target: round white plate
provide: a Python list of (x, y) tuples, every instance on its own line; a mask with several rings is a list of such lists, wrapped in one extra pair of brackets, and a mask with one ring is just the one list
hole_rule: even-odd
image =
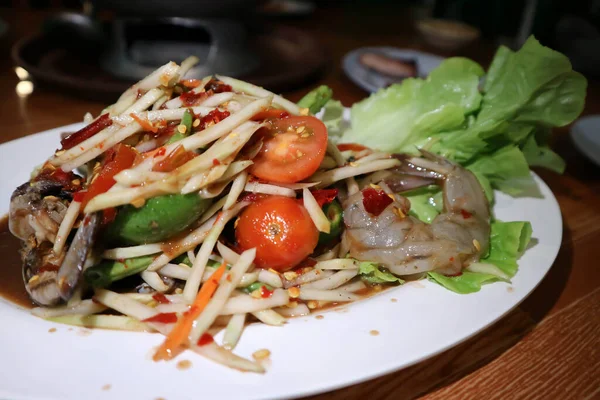
[[(140, 333), (74, 328), (45, 321), (10, 303), (0, 300), (0, 394), (0, 398), (14, 400), (149, 399), (268, 399), (297, 397), (330, 390), (376, 377), (411, 365), (443, 351), (470, 337), (500, 318), (525, 298), (539, 283), (552, 265), (561, 244), (562, 224), (559, 207), (549, 188), (536, 176), (543, 198), (514, 199), (499, 193), (494, 211), (499, 220), (530, 220), (538, 243), (527, 251), (520, 260), (520, 269), (511, 284), (497, 283), (485, 286), (476, 294), (458, 295), (426, 280), (387, 290), (376, 296), (323, 314), (323, 320), (313, 316), (294, 319), (281, 328), (256, 324), (246, 328), (236, 353), (248, 357), (256, 350), (267, 347), (271, 352), (271, 365), (266, 375), (243, 373), (223, 367), (190, 352), (183, 353), (176, 361), (155, 363), (151, 359), (152, 350), (162, 342), (158, 334)], [(57, 147), (60, 132), (72, 131), (82, 125), (78, 124), (52, 130), (0, 145), (0, 213), (7, 212), (10, 194), (16, 186), (27, 180), (32, 168), (46, 159), (51, 151)], [(177, 360), (192, 361), (193, 367), (183, 371), (176, 368)], [(17, 265), (3, 265), (2, 268), (21, 268)], [(370, 330), (378, 330), (379, 336), (370, 335)], [(56, 328), (56, 332), (49, 334), (49, 328)]]
[(356, 84), (368, 92), (375, 92), (381, 88), (388, 86), (390, 80), (379, 73), (365, 66), (359, 61), (362, 54), (367, 52), (382, 53), (389, 57), (404, 60), (408, 60), (415, 59), (417, 66), (417, 72), (419, 77), (427, 77), (431, 71), (437, 67), (444, 59), (443, 57), (415, 50), (390, 47), (363, 47), (352, 51), (345, 55), (342, 62), (342, 66), (347, 76)]

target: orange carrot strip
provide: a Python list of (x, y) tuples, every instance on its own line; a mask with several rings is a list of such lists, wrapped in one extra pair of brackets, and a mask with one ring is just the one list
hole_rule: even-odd
[(146, 131), (150, 131), (154, 133), (158, 132), (158, 127), (153, 126), (148, 120), (142, 119), (133, 113), (131, 113), (130, 116)]
[(202, 286), (194, 302), (188, 311), (183, 314), (165, 340), (153, 356), (154, 361), (165, 360), (171, 359), (178, 348), (186, 342), (195, 320), (201, 313), (207, 305), (218, 286), (220, 280), (226, 269), (226, 264), (222, 263), (221, 265)]

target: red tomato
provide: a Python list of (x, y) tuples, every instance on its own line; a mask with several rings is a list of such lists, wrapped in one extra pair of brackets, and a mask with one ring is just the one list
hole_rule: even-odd
[(337, 147), (340, 152), (346, 151), (350, 151), (359, 152), (365, 150), (369, 150), (369, 148), (365, 146), (355, 143), (341, 143), (343, 144), (338, 144)]
[(267, 119), (285, 118), (289, 117), (289, 113), (286, 111), (281, 109), (273, 108), (268, 108), (268, 109), (261, 111), (253, 116), (252, 119), (254, 121), (261, 121)]
[(272, 121), (270, 127), (263, 132), (262, 139), (264, 143), (258, 155), (253, 159), (254, 163), (251, 168), (251, 173), (257, 177), (269, 181), (283, 183), (292, 183), (300, 181), (310, 176), (317, 170), (325, 155), (327, 144), (327, 130), (324, 124), (315, 117), (293, 116)]
[(235, 233), (238, 244), (242, 250), (256, 248), (255, 264), (262, 268), (272, 268), (281, 272), (291, 269), (303, 261), (315, 248), (318, 241), (319, 233), (307, 211), (296, 199), (278, 196), (271, 196), (259, 200), (246, 208), (238, 220)]
[(118, 144), (108, 151), (104, 163), (104, 165), (98, 175), (92, 182), (83, 196), (81, 208), (83, 210), (88, 202), (94, 197), (109, 190), (116, 182), (113, 178), (116, 174), (123, 170), (131, 167), (138, 154), (134, 149), (129, 146), (121, 144)]
[(170, 153), (162, 160), (157, 163), (152, 169), (153, 171), (158, 172), (170, 172), (181, 166), (189, 161), (197, 155), (191, 151), (186, 151), (182, 145), (179, 145)]
[(363, 195), (363, 205), (366, 211), (375, 216), (377, 216), (381, 214), (389, 204), (390, 204), (394, 201), (382, 190), (378, 190), (368, 187), (362, 191)]

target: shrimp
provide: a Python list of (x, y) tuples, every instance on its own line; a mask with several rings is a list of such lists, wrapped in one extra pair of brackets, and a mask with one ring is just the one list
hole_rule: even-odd
[[(442, 185), (444, 205), (442, 212), (429, 225), (407, 214), (410, 209), (410, 200), (397, 194), (392, 195), (396, 199), (377, 216), (371, 214), (365, 210), (362, 191), (348, 198), (344, 203), (344, 222), (346, 227), (344, 240), (348, 243), (350, 255), (358, 260), (378, 262), (394, 274), (402, 276), (434, 271), (449, 275), (459, 274), (464, 268), (488, 252), (490, 229), (490, 215), (489, 204), (483, 190), (476, 177), (469, 171), (441, 157), (425, 151), (421, 151), (423, 158), (403, 158), (403, 165), (393, 173), (407, 174), (427, 178), (427, 184), (433, 178)], [(394, 191), (402, 190), (400, 185), (396, 185)], [(383, 181), (381, 185), (387, 187), (395, 185), (386, 185)]]

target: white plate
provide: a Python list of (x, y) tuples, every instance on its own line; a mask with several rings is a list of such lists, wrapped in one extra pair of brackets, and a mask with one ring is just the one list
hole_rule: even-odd
[[(561, 243), (562, 225), (559, 207), (549, 188), (536, 176), (544, 198), (513, 199), (498, 192), (495, 213), (500, 220), (530, 220), (538, 243), (526, 252), (520, 261), (520, 269), (511, 284), (494, 283), (471, 295), (457, 295), (431, 282), (423, 281), (388, 290), (377, 296), (324, 314), (324, 319), (309, 317), (294, 319), (281, 328), (255, 324), (246, 329), (236, 352), (248, 357), (256, 350), (267, 347), (271, 352), (271, 366), (265, 375), (238, 372), (215, 364), (188, 351), (178, 358), (192, 361), (193, 367), (184, 371), (176, 369), (176, 361), (155, 363), (151, 359), (152, 350), (162, 341), (158, 334), (75, 329), (42, 320), (13, 304), (0, 300), (0, 394), (0, 398), (13, 400), (154, 399), (161, 397), (168, 399), (266, 399), (298, 397), (334, 389), (366, 380), (409, 366), (443, 351), (468, 338), (502, 317), (526, 297), (539, 283), (552, 265)], [(17, 185), (27, 180), (32, 167), (47, 158), (50, 149), (56, 149), (60, 132), (75, 129), (81, 125), (70, 125), (0, 145), (0, 181), (1, 213), (7, 212), (9, 195)], [(2, 268), (21, 268), (17, 265), (3, 265)], [(371, 330), (380, 331), (378, 336), (370, 335)], [(52, 327), (58, 330), (53, 333), (47, 332)], [(110, 390), (101, 389), (110, 384)]]
[(404, 60), (415, 59), (417, 66), (417, 72), (419, 77), (427, 77), (431, 71), (437, 67), (444, 59), (443, 57), (415, 50), (390, 47), (364, 47), (352, 51), (346, 54), (342, 62), (342, 66), (347, 76), (356, 84), (368, 92), (375, 92), (381, 88), (386, 87), (389, 83), (389, 79), (377, 72), (365, 66), (359, 61), (362, 54), (366, 52), (383, 53), (389, 57)]

